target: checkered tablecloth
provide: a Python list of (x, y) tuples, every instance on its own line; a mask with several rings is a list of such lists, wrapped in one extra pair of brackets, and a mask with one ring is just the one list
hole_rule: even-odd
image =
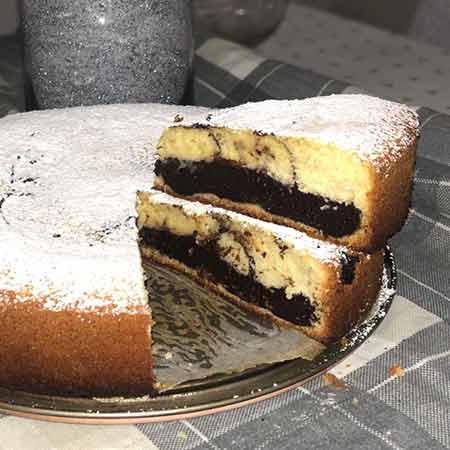
[[(376, 333), (350, 357), (331, 371), (343, 380), (346, 387), (339, 389), (320, 378), (272, 399), (226, 413), (169, 423), (128, 426), (87, 426), (44, 423), (4, 416), (0, 421), (0, 449), (85, 449), (89, 448), (172, 449), (385, 449), (433, 449), (450, 447), (450, 207), (450, 117), (427, 108), (417, 107), (421, 122), (422, 135), (418, 149), (414, 194), (410, 215), (404, 229), (391, 242), (397, 262), (399, 275), (398, 292), (390, 312)], [(218, 39), (198, 39), (195, 63), (194, 98), (195, 104), (221, 107), (270, 98), (284, 99), (360, 91), (355, 87), (288, 64), (266, 59), (249, 50)], [(13, 60), (4, 54), (0, 62), (0, 112), (5, 113), (21, 109), (22, 99), (11, 94), (17, 75)], [(393, 366), (399, 366), (404, 375), (400, 377), (391, 374)]]
[[(438, 111), (450, 114), (450, 91), (449, 87), (450, 65), (450, 49), (417, 42), (406, 36), (396, 35), (389, 31), (353, 21), (326, 11), (306, 6), (291, 0), (285, 19), (278, 29), (257, 47), (258, 51), (268, 57), (326, 74), (328, 77), (369, 88), (372, 94), (404, 102), (429, 106)], [(435, 0), (442, 3), (441, 9), (446, 7), (443, 0)], [(380, 9), (389, 7), (386, 1)], [(428, 3), (428, 0), (423, 0), (419, 3)], [(410, 3), (404, 2), (405, 7)]]

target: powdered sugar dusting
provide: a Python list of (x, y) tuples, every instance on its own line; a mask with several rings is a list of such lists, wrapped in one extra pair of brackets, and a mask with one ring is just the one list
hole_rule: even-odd
[(79, 108), (12, 115), (0, 120), (0, 299), (11, 301), (25, 301), (38, 298), (46, 308), (57, 310), (72, 308), (120, 313), (141, 311), (147, 306), (147, 296), (144, 287), (138, 247), (136, 241), (135, 208), (136, 190), (151, 188), (156, 144), (163, 129), (171, 124), (175, 115), (181, 111), (183, 115), (204, 115), (204, 109), (159, 105), (126, 105)]
[[(417, 137), (418, 119), (416, 112), (410, 107), (375, 97), (357, 94), (341, 94), (298, 100), (285, 101), (273, 100), (246, 104), (236, 107), (217, 111), (205, 115), (199, 123), (212, 126), (255, 130), (269, 134), (273, 133), (278, 136), (311, 138), (324, 143), (334, 144), (340, 148), (354, 153), (363, 160), (368, 161), (378, 170), (399, 157), (405, 149), (414, 143)], [(195, 123), (188, 119), (177, 124), (184, 126)]]
[(244, 226), (251, 225), (271, 233), (285, 243), (302, 252), (309, 254), (323, 262), (327, 262), (340, 267), (342, 263), (342, 257), (349, 251), (345, 247), (313, 238), (302, 232), (291, 228), (264, 221), (231, 211), (197, 202), (193, 202), (184, 200), (159, 191), (152, 190), (148, 191), (154, 203), (174, 205), (181, 207), (188, 215), (196, 216), (207, 214), (215, 214), (228, 217), (233, 220), (241, 222)]
[[(137, 190), (149, 190), (152, 184), (156, 145), (163, 130), (168, 126), (199, 123), (237, 128), (246, 128), (284, 136), (309, 136), (344, 147), (371, 161), (390, 154), (392, 158), (415, 138), (416, 114), (409, 108), (370, 97), (342, 95), (299, 101), (266, 101), (218, 111), (201, 108), (159, 105), (122, 105), (89, 107), (11, 115), (0, 120), (0, 301), (18, 301), (38, 299), (49, 309), (80, 308), (87, 310), (136, 313), (147, 307), (147, 295), (144, 287), (137, 238), (135, 200)], [(280, 236), (326, 260), (337, 262), (340, 248), (331, 244), (320, 244), (287, 228), (245, 218), (258, 226), (268, 227)], [(199, 211), (200, 205), (194, 204), (191, 211)]]

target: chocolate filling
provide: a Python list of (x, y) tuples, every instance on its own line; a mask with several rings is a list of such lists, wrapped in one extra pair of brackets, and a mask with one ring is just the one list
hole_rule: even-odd
[(359, 261), (359, 257), (351, 255), (344, 254), (341, 259), (342, 268), (341, 275), (341, 280), (343, 284), (350, 284), (353, 282), (355, 275), (355, 269), (356, 265)]
[(275, 288), (270, 289), (265, 287), (250, 276), (241, 274), (220, 258), (214, 241), (207, 242), (203, 245), (197, 243), (194, 236), (178, 236), (164, 230), (157, 230), (144, 227), (139, 234), (144, 243), (157, 250), (162, 254), (177, 260), (191, 268), (203, 271), (203, 275), (215, 282), (222, 284), (229, 292), (248, 302), (267, 309), (277, 316), (297, 325), (308, 326), (319, 320), (315, 314), (315, 308), (307, 297), (299, 294), (287, 299), (284, 290)]
[(156, 161), (155, 173), (163, 178), (166, 183), (178, 194), (188, 196), (200, 193), (209, 193), (238, 202), (252, 203), (258, 205), (270, 213), (304, 223), (320, 230), (327, 235), (335, 237), (340, 237), (351, 234), (360, 228), (361, 212), (352, 204), (339, 203), (321, 196), (299, 191), (297, 185), (291, 187), (277, 181), (264, 172), (237, 166), (225, 160), (215, 160), (211, 162), (200, 162), (182, 161), (172, 158)]

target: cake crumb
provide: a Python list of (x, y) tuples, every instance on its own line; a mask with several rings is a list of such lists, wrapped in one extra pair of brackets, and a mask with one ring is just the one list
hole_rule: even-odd
[(392, 377), (402, 377), (405, 375), (405, 371), (399, 364), (392, 366), (389, 370), (389, 375)]
[(328, 373), (324, 375), (323, 374), (323, 378), (326, 383), (330, 385), (332, 385), (337, 389), (344, 389), (346, 386), (346, 384), (340, 379), (333, 374), (329, 373)]
[(187, 433), (183, 431), (179, 431), (177, 434), (177, 437), (182, 440), (186, 440), (187, 438)]
[(176, 114), (173, 120), (175, 122), (173, 123), (178, 123), (183, 121), (184, 119), (185, 118), (181, 115), (180, 114)]

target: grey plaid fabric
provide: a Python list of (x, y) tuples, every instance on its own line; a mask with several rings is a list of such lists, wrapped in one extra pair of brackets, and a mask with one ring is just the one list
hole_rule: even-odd
[[(140, 425), (121, 428), (121, 448), (200, 449), (320, 449), (325, 448), (348, 449), (425, 449), (450, 448), (450, 256), (450, 117), (425, 108), (417, 107), (421, 123), (421, 137), (418, 149), (414, 192), (410, 214), (403, 230), (391, 242), (397, 262), (399, 275), (398, 292), (391, 311), (375, 334), (359, 349), (340, 365), (333, 369), (333, 373), (343, 378), (347, 388), (339, 389), (324, 383), (323, 379), (316, 379), (299, 388), (269, 400), (221, 414), (170, 423)], [(346, 92), (360, 92), (357, 88), (297, 67), (265, 59), (249, 50), (219, 39), (198, 38), (192, 98), (196, 105), (222, 107), (271, 98), (282, 99), (300, 98)], [(0, 101), (0, 113), (21, 109), (22, 100), (11, 93), (17, 83), (17, 69), (12, 54), (8, 59), (0, 48)], [(16, 433), (28, 433), (29, 424), (14, 418), (4, 418), (0, 422), (0, 437), (14, 424)], [(390, 369), (397, 364), (406, 371), (402, 377), (390, 376)], [(97, 448), (108, 448), (104, 440), (91, 438), (91, 445)], [(46, 425), (45, 431), (56, 430), (58, 426)], [(9, 80), (11, 89), (5, 89)]]

